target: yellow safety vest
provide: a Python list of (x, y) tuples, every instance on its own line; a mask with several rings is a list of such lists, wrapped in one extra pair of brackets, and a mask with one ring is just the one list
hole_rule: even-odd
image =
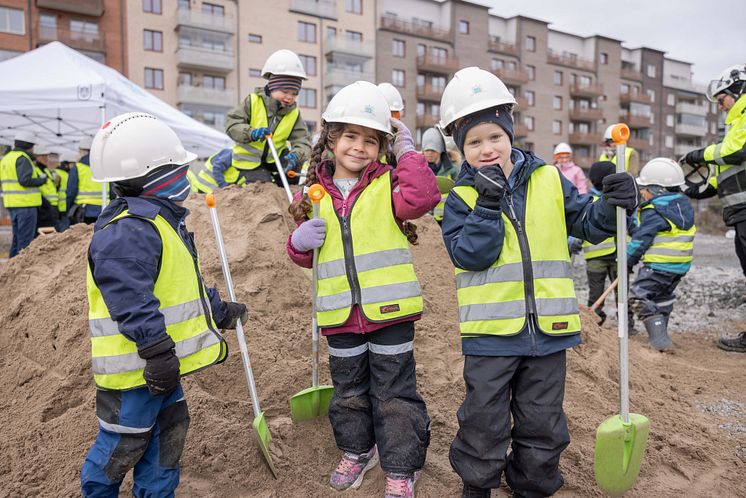
[[(455, 268), (461, 336), (465, 338), (486, 335), (510, 336), (520, 333), (525, 327), (528, 314), (535, 314), (541, 332), (551, 335), (573, 334), (580, 331), (580, 322), (567, 243), (564, 200), (559, 171), (552, 165), (542, 165), (532, 173), (528, 181), (524, 221), (518, 221), (515, 213), (502, 213), (504, 228), (503, 246), (498, 259), (486, 270), (472, 271)], [(452, 190), (469, 208), (474, 209), (478, 195), (473, 186), (457, 186)]]
[[(238, 144), (234, 145), (232, 152), (232, 167), (241, 170), (253, 170), (260, 166), (265, 149), (268, 145), (265, 140), (258, 140), (248, 144), (244, 147)], [(296, 106), (283, 117), (272, 132), (272, 139), (279, 155), (286, 147), (286, 143), (294, 127), (300, 113)], [(250, 96), (251, 114), (251, 127), (255, 129), (269, 126), (266, 108), (262, 97), (253, 92)], [(274, 157), (269, 153), (265, 159), (266, 163), (274, 163)], [(235, 183), (229, 181), (226, 171), (226, 182)]]
[(708, 145), (704, 151), (704, 160), (708, 163), (714, 163), (715, 176), (708, 182), (715, 188), (724, 208), (724, 218), (727, 224), (732, 225), (729, 214), (734, 210), (741, 210), (746, 202), (746, 161), (736, 164), (726, 164), (723, 157), (728, 157), (743, 149), (746, 141), (746, 94), (740, 96), (726, 115), (725, 123), (728, 128), (722, 141), (716, 144)]
[[(645, 253), (642, 259), (643, 263), (690, 263), (693, 259), (693, 254), (694, 240), (696, 232), (696, 227), (694, 224), (689, 230), (682, 230), (669, 220), (666, 219), (670, 226), (670, 231), (662, 231), (658, 232), (653, 240), (652, 244)], [(648, 204), (640, 209), (638, 213), (638, 224), (639, 224), (642, 210), (647, 209), (654, 209), (653, 204)]]
[(68, 182), (69, 173), (63, 169), (58, 168), (54, 171), (60, 176), (60, 183), (58, 193), (58, 210), (62, 213), (67, 213), (66, 190)]
[[(217, 152), (209, 157), (196, 177), (196, 183), (192, 184), (196, 187), (197, 191), (204, 193), (210, 193), (219, 187), (213, 176), (213, 168), (212, 159), (220, 152)], [(229, 184), (234, 184), (241, 185), (245, 184), (245, 178), (239, 176), (240, 172), (233, 165), (224, 172), (225, 181)]]
[(21, 185), (18, 180), (16, 165), (17, 159), (22, 156), (28, 159), (32, 167), (32, 178), (39, 178), (40, 172), (27, 153), (20, 151), (10, 151), (4, 156), (0, 162), (0, 181), (2, 185), (3, 199), (3, 203), (5, 208), (36, 207), (41, 205), (41, 195), (39, 187), (26, 187)]
[(93, 180), (90, 166), (84, 163), (77, 162), (76, 166), (78, 174), (78, 192), (73, 204), (80, 205), (93, 205), (102, 206), (102, 183)]
[(48, 169), (38, 168), (43, 173), (47, 175), (47, 179), (45, 183), (39, 187), (41, 195), (45, 199), (53, 206), (57, 207), (59, 202), (59, 198), (57, 188), (54, 181), (53, 172), (47, 168)]
[[(634, 149), (631, 147), (626, 146), (625, 149), (625, 171), (629, 171), (629, 161)], [(616, 153), (613, 158), (609, 158), (606, 153), (602, 153), (599, 158), (599, 161), (609, 161), (616, 165), (617, 164), (616, 159)]]
[(349, 317), (353, 305), (358, 304), (364, 316), (371, 322), (385, 322), (419, 314), (424, 309), (420, 286), (415, 273), (407, 239), (397, 223), (393, 213), (391, 201), (391, 173), (387, 172), (372, 181), (352, 204), (345, 216), (337, 216), (331, 196), (324, 196), (320, 204), (320, 216), (326, 220), (326, 238), (319, 251), (316, 310), (317, 322), (320, 327), (332, 327), (344, 324)]
[[(191, 373), (223, 360), (228, 351), (212, 317), (208, 296), (198, 269), (199, 263), (173, 228), (165, 219), (158, 215), (153, 219), (141, 218), (152, 223), (160, 235), (162, 242), (161, 266), (152, 292), (160, 303), (159, 310), (164, 316), (167, 333), (176, 344), (175, 350), (180, 362), (180, 375)], [(112, 318), (93, 277), (89, 260), (87, 267), (87, 290), (89, 306), (89, 329), (92, 352), (92, 368), (97, 388), (114, 390), (126, 390), (144, 386), (143, 370), (146, 362), (138, 356), (136, 343), (119, 332), (119, 325)], [(125, 217), (136, 217), (125, 210), (114, 218), (111, 224)]]
[[(593, 244), (587, 241), (583, 241), (582, 247), (584, 256), (586, 260), (592, 259), (616, 253), (616, 239), (612, 236), (597, 244)], [(599, 199), (599, 195), (593, 195), (594, 202)]]
[(442, 221), (444, 214), (444, 206), (448, 196), (448, 193), (441, 193), (441, 199), (438, 203), (433, 210), (433, 216), (436, 221)]

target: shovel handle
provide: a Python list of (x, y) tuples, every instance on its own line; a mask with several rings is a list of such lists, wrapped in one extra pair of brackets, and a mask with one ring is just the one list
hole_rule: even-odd
[[(312, 281), (311, 285), (312, 289), (312, 386), (316, 388), (319, 384), (318, 366), (319, 362), (319, 338), (318, 327), (316, 319), (316, 302), (317, 294), (316, 290), (318, 277), (317, 273), (319, 248), (313, 250)], [(313, 217), (315, 219), (319, 218), (319, 205), (326, 193), (323, 187), (319, 184), (315, 184), (308, 187), (307, 194), (312, 203)]]
[[(617, 308), (618, 318), (619, 360), (620, 412), (621, 419), (625, 424), (629, 422), (629, 380), (628, 357), (628, 304), (627, 300), (628, 290), (627, 256), (626, 249), (627, 237), (626, 210), (621, 207), (616, 207), (616, 214), (617, 258), (618, 290), (617, 294), (618, 304)], [(617, 123), (612, 130), (612, 138), (617, 146), (616, 157), (616, 173), (623, 173), (627, 170), (625, 147), (630, 135), (629, 128), (625, 123)]]
[(292, 193), (289, 186), (287, 179), (274, 143), (272, 139), (272, 133), (266, 135), (266, 140), (270, 148), (273, 157), (275, 162), (276, 168), (280, 177), (283, 187), (288, 197), (288, 201), (292, 204), (293, 198)]
[(601, 306), (604, 301), (612, 291), (618, 284), (619, 280), (618, 276), (609, 286), (593, 304), (590, 308), (591, 311), (594, 311)]

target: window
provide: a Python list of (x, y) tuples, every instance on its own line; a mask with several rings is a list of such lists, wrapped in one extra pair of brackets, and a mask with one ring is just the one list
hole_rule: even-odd
[(431, 47), (431, 48), (430, 52), (434, 59), (444, 60), (447, 59), (448, 55), (448, 50), (444, 48), (438, 47)]
[(298, 98), (298, 107), (317, 108), (317, 92), (315, 89), (307, 88), (301, 88)]
[(145, 77), (144, 84), (145, 88), (164, 90), (164, 85), (163, 70), (161, 69), (147, 68), (146, 66), (145, 70)]
[(416, 109), (416, 115), (419, 116), (423, 116), (425, 113), (425, 104), (422, 102), (417, 102)]
[(562, 108), (563, 100), (561, 96), (554, 96), (553, 99), (553, 109), (557, 110), (561, 110)]
[(249, 43), (255, 43), (260, 44), (264, 41), (262, 35), (255, 34), (249, 33), (248, 38)]
[(57, 16), (49, 14), (40, 14), (39, 19), (39, 24), (40, 28), (52, 30), (56, 30), (57, 26)]
[(392, 39), (392, 55), (395, 57), (405, 57), (405, 48), (406, 46), (405, 41), (397, 39)]
[(553, 134), (559, 135), (562, 134), (562, 121), (560, 120), (553, 120), (552, 127)]
[(667, 105), (670, 106), (674, 106), (675, 104), (675, 94), (673, 93), (668, 93), (667, 98)]
[(530, 116), (525, 116), (524, 119), (524, 123), (530, 132), (534, 130), (534, 118)]
[(430, 116), (438, 118), (440, 115), (440, 105), (438, 104), (431, 104), (430, 109)]
[(223, 91), (225, 88), (225, 83), (226, 81), (224, 77), (220, 76), (203, 75), (202, 80), (202, 86), (205, 88)]
[(620, 93), (622, 94), (626, 94), (630, 93), (630, 87), (628, 84), (624, 83), (623, 82), (620, 86)]
[(405, 87), (405, 70), (393, 69), (392, 72), (392, 77), (391, 81), (393, 85), (400, 87)]
[(188, 72), (180, 72), (178, 82), (180, 86), (192, 86), (192, 74)]
[(535, 93), (534, 91), (530, 91), (526, 90), (524, 94), (525, 97), (529, 106), (534, 106), (535, 104)]
[(418, 73), (416, 77), (416, 83), (417, 87), (423, 87), (426, 83), (426, 77), (424, 74)]
[(158, 31), (144, 30), (144, 50), (149, 51), (163, 52), (162, 38), (163, 37), (162, 32)]
[(316, 43), (316, 25), (312, 23), (302, 22), (304, 21), (298, 21), (298, 41), (312, 43)]
[(536, 38), (533, 36), (526, 36), (526, 50), (531, 52), (535, 52), (536, 50)]
[(667, 135), (668, 136), (665, 136), (664, 144), (665, 142), (665, 147), (669, 148), (673, 148), (674, 144), (674, 140), (673, 136)]
[(646, 92), (646, 93), (650, 98), (651, 102), (655, 102), (655, 91), (651, 89), (647, 89)]
[(302, 64), (308, 76), (317, 76), (317, 61), (316, 57), (312, 56), (303, 55), (299, 55)]
[(463, 20), (459, 20), (459, 33), (462, 34), (469, 34), (470, 30), (470, 26), (468, 21)]
[(502, 69), (504, 62), (503, 60), (494, 58), (491, 61), (491, 69), (494, 71), (498, 71)]
[(351, 13), (358, 14), (362, 14), (362, 0), (345, 0), (345, 11)]
[(261, 77), (262, 74), (261, 69), (255, 68), (250, 68), (249, 71), (249, 76), (258, 78)]
[(362, 44), (363, 38), (363, 34), (360, 32), (352, 31), (348, 30), (346, 32), (345, 31), (346, 39), (358, 45)]
[(427, 51), (427, 46), (424, 44), (417, 44), (417, 56), (425, 56)]
[(608, 65), (608, 54), (603, 52), (601, 52), (600, 55), (600, 63), (603, 65)]
[(143, 0), (143, 11), (147, 13), (162, 14), (162, 9), (161, 0)]
[(656, 66), (652, 64), (648, 64), (647, 67), (646, 72), (648, 77), (655, 78), (656, 76)]
[(70, 35), (73, 40), (97, 40), (99, 37), (99, 27), (96, 22), (71, 19), (70, 22)]
[(564, 72), (555, 70), (554, 73), (554, 84), (560, 86), (563, 84), (563, 73)]
[(585, 75), (580, 75), (579, 80), (580, 86), (586, 87), (591, 85), (592, 81), (590, 77)]
[(329, 25), (326, 29), (326, 37), (329, 38), (335, 38), (337, 33), (337, 29), (334, 27), (329, 27)]
[(191, 10), (191, 4), (190, 0), (178, 0), (178, 9), (181, 10)]
[(535, 66), (531, 65), (526, 65), (526, 69), (528, 73), (529, 80), (533, 81), (534, 79), (535, 81)]
[(445, 88), (446, 84), (446, 77), (444, 76), (433, 76), (431, 79), (431, 84), (433, 88), (434, 89), (442, 92)]
[(224, 6), (207, 3), (202, 3), (202, 13), (218, 17), (224, 17), (225, 13)]
[(507, 64), (507, 69), (511, 71), (515, 71), (517, 68), (517, 63), (514, 61), (508, 61)]

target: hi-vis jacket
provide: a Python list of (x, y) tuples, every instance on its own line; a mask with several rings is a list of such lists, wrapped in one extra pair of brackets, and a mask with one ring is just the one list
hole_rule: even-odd
[[(626, 146), (625, 149), (625, 170), (634, 176), (638, 175), (638, 169), (639, 157), (636, 150), (632, 147)], [(604, 151), (599, 157), (598, 161), (609, 161), (616, 165), (616, 153), (611, 159)]]
[(41, 173), (27, 153), (21, 150), (15, 149), (6, 154), (0, 161), (0, 180), (2, 187), (4, 207), (9, 208), (37, 207), (42, 205), (40, 188), (46, 181), (40, 179)]
[(218, 188), (223, 188), (233, 184), (241, 185), (245, 183), (245, 178), (239, 178), (239, 172), (236, 168), (232, 167), (232, 149), (222, 149), (209, 157), (201, 169), (196, 177), (191, 180), (193, 186), (198, 192), (209, 193)]

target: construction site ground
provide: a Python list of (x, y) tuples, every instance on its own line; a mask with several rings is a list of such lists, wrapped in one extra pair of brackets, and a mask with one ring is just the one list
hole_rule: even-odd
[[(308, 273), (292, 263), (285, 254), (284, 243), (293, 226), (282, 190), (270, 185), (253, 185), (245, 189), (231, 188), (218, 193), (218, 208), (238, 299), (249, 305), (248, 344), (261, 401), (273, 438), (271, 450), (279, 478), (274, 479), (266, 466), (250, 425), (253, 416), (234, 332), (225, 332), (231, 352), (227, 362), (183, 379), (192, 422), (182, 460), (182, 481), (176, 495), (181, 498), (234, 497), (326, 497), (338, 494), (328, 487), (329, 474), (340, 456), (327, 418), (295, 425), (290, 419), (288, 398), (310, 384), (310, 294)], [(79, 469), (97, 431), (87, 323), (85, 258), (92, 228), (80, 224), (63, 233), (40, 237), (17, 257), (0, 264), (0, 288), (3, 292), (0, 328), (0, 497), (79, 497)], [(716, 338), (746, 329), (745, 285), (731, 241), (721, 234), (697, 236), (695, 266), (679, 288), (671, 325), (677, 351), (664, 355), (646, 347), (645, 332), (630, 339), (631, 409), (650, 418), (651, 432), (638, 481), (627, 497), (746, 497), (746, 355), (716, 349)], [(432, 422), (432, 439), (424, 471), (417, 487), (419, 497), (459, 496), (461, 482), (448, 463), (448, 448), (457, 429), (456, 412), (464, 393), (453, 269), (443, 245), (438, 225), (430, 217), (417, 220), (420, 242), (412, 250), (427, 309), (417, 328), (415, 344), (419, 391), (426, 400)], [(613, 320), (600, 329), (587, 312), (583, 313), (583, 345), (568, 352), (568, 372), (565, 405), (572, 441), (560, 460), (566, 483), (556, 497), (602, 496), (593, 479), (593, 452), (596, 426), (618, 410), (617, 336)], [(225, 291), (208, 213), (201, 197), (193, 196), (186, 202), (191, 211), (187, 226), (195, 232), (206, 283)], [(379, 467), (369, 473), (360, 489), (344, 493), (349, 498), (382, 496), (384, 477)], [(581, 258), (576, 258), (575, 269), (580, 301), (584, 303), (585, 269)], [(321, 383), (329, 383), (325, 343), (322, 339)], [(127, 476), (120, 496), (128, 496), (132, 478)], [(509, 497), (505, 486), (492, 495)]]

